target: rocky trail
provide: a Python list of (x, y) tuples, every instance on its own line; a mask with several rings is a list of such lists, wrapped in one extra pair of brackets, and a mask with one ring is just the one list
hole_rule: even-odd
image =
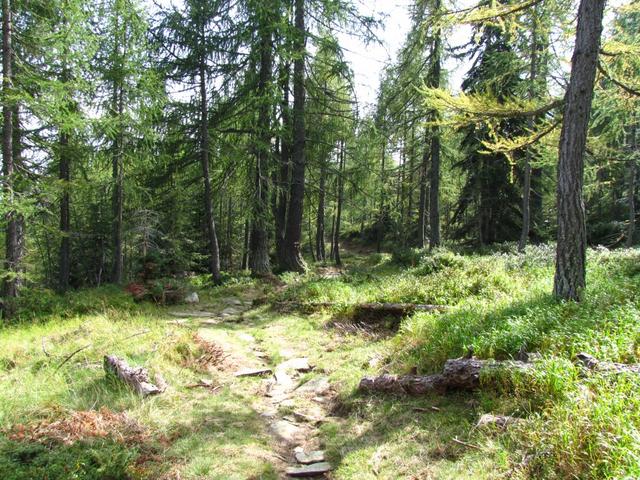
[[(276, 362), (269, 355), (258, 337), (265, 326), (257, 326), (254, 320), (245, 316), (253, 307), (256, 292), (249, 292), (245, 295), (222, 298), (219, 303), (201, 304), (194, 303), (186, 308), (169, 312), (167, 323), (195, 330), (196, 341), (206, 345), (208, 351), (216, 351), (219, 380), (233, 388), (241, 388), (234, 380), (248, 377), (255, 392), (252, 408), (262, 420), (272, 439), (274, 463), (281, 478), (324, 478), (333, 468), (326, 458), (318, 431), (319, 426), (326, 422), (339, 422), (339, 418), (331, 416), (331, 410), (336, 393), (326, 375), (316, 369), (310, 358), (319, 353), (306, 351), (302, 345), (296, 345), (287, 338), (282, 338)], [(213, 393), (220, 387), (213, 384), (211, 380), (203, 379), (191, 386), (209, 388)]]

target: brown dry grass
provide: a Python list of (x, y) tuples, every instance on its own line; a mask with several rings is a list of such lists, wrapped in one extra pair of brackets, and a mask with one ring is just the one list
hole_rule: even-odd
[(6, 432), (7, 437), (13, 441), (28, 442), (36, 442), (45, 444), (58, 443), (70, 445), (78, 441), (94, 438), (109, 438), (125, 444), (141, 444), (149, 439), (149, 435), (140, 424), (125, 413), (116, 413), (103, 406), (100, 410), (78, 411), (64, 411), (57, 415), (58, 418), (27, 424), (16, 424)]

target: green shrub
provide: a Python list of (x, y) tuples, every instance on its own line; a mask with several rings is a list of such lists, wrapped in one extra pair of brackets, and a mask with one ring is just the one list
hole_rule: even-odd
[(138, 455), (137, 449), (108, 440), (101, 440), (78, 442), (71, 445), (55, 445), (49, 446), (38, 443), (16, 442), (4, 439), (0, 444), (0, 477), (4, 480), (32, 480), (36, 479), (59, 480), (130, 480), (134, 479), (132, 466)]

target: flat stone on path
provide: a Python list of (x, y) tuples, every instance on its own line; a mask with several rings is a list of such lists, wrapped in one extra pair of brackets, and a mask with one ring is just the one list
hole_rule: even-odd
[(227, 307), (221, 312), (221, 316), (226, 317), (238, 315), (242, 313), (241, 311), (236, 308), (232, 307)]
[(332, 466), (326, 462), (322, 462), (309, 465), (302, 467), (289, 468), (286, 470), (286, 474), (291, 477), (298, 478), (303, 478), (319, 476), (329, 472), (332, 470)]
[(222, 322), (220, 320), (211, 318), (213, 319), (206, 319), (202, 320), (199, 322), (201, 326), (207, 326), (218, 325)]
[(246, 368), (238, 371), (234, 373), (234, 377), (243, 377), (256, 376), (260, 376), (272, 373), (272, 370), (268, 368), (258, 368), (256, 369)]
[(247, 342), (250, 343), (255, 343), (256, 341), (255, 337), (252, 336), (252, 335), (245, 332), (241, 332), (236, 336), (242, 340)]
[(301, 393), (312, 393), (316, 395), (321, 395), (330, 389), (330, 384), (328, 378), (323, 376), (324, 377), (318, 377), (310, 380), (296, 389), (296, 392)]
[(243, 303), (239, 298), (233, 297), (227, 297), (222, 299), (223, 302), (229, 305), (241, 306)]
[(281, 349), (279, 353), (282, 358), (289, 359), (293, 358), (296, 354), (293, 350), (287, 349)]
[(275, 376), (276, 384), (283, 389), (289, 391), (294, 389), (295, 383), (293, 379), (284, 371), (278, 368), (276, 368), (274, 376)]
[(295, 458), (298, 463), (306, 465), (323, 462), (326, 460), (324, 451), (318, 450), (316, 451), (312, 451), (307, 453), (303, 451), (295, 451)]
[(288, 443), (294, 443), (298, 441), (303, 437), (304, 433), (304, 429), (297, 425), (289, 421), (285, 420), (279, 420), (274, 422), (270, 425), (270, 429), (275, 436), (281, 441)]
[(309, 362), (308, 358), (304, 357), (300, 357), (298, 358), (291, 358), (283, 362), (276, 367), (276, 371), (281, 370), (287, 371), (288, 370), (293, 370), (301, 372), (307, 372), (313, 369)]

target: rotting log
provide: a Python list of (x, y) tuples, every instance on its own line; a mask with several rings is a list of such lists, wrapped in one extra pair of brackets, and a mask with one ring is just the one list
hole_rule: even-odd
[(503, 370), (511, 372), (518, 372), (522, 373), (530, 371), (534, 364), (520, 361), (501, 361), (461, 358), (446, 360), (442, 373), (430, 375), (392, 375), (386, 374), (375, 377), (365, 377), (360, 381), (359, 390), (366, 392), (374, 392), (417, 395), (432, 393), (444, 394), (448, 391), (468, 391), (478, 389), (481, 385), (481, 376), (490, 379), (496, 373)]
[(156, 375), (156, 384), (151, 382), (148, 371), (142, 367), (132, 367), (124, 360), (112, 355), (108, 355), (104, 357), (104, 368), (107, 374), (115, 376), (130, 386), (138, 393), (144, 397), (162, 393), (167, 389), (167, 384), (160, 375)]
[(640, 364), (626, 364), (611, 362), (601, 361), (590, 355), (584, 352), (576, 355), (576, 357), (579, 363), (588, 370), (600, 373), (617, 374), (627, 373), (640, 374)]

